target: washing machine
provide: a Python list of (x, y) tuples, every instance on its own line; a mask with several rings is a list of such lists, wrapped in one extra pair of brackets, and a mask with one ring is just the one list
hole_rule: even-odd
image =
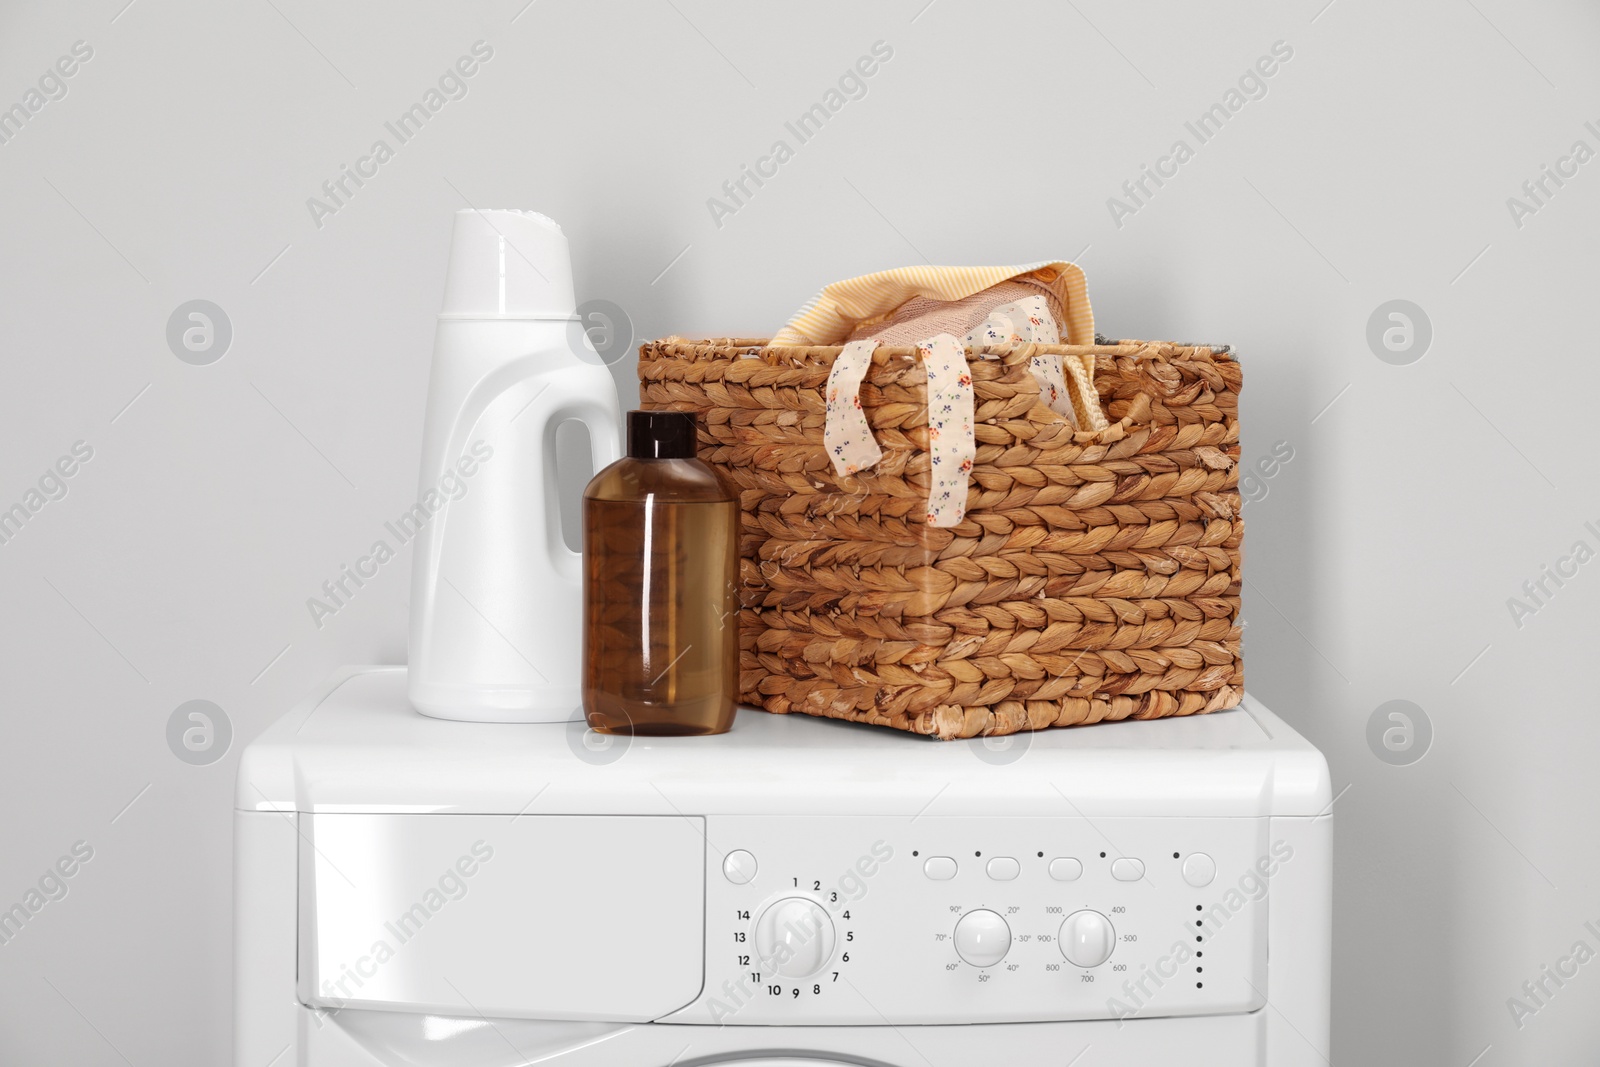
[(946, 743), (849, 723), (741, 710), (731, 733), (705, 739), (600, 737), (579, 722), (541, 725), (472, 724), (425, 718), (407, 704), (404, 668), (344, 668), (243, 752), (236, 791), (235, 1067), (732, 1067), (967, 1067), (978, 1063), (1312, 1067), (1329, 1060), (1332, 793), (1323, 755), (1257, 702), (1212, 715)]

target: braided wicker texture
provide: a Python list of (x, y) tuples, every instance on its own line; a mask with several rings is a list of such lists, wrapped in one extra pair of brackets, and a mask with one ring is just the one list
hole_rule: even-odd
[[(1239, 625), (1242, 522), (1237, 484), (1239, 364), (1213, 348), (1126, 341), (1083, 346), (1036, 345), (968, 350), (975, 393), (976, 454), (964, 522), (948, 530), (924, 522), (929, 478), (925, 373), (915, 347), (879, 347), (859, 395), (884, 458), (872, 469), (850, 477), (836, 476), (823, 447), (824, 389), (837, 346), (767, 348), (758, 339), (669, 340), (643, 344), (638, 368), (643, 408), (693, 411), (699, 418), (700, 455), (739, 490), (742, 512), (741, 700), (775, 713), (797, 712), (882, 725), (949, 739), (1100, 722), (1203, 713), (1235, 706), (1243, 695)], [(1095, 354), (1095, 384), (1111, 427), (1083, 433), (1041, 403), (1027, 363), (1034, 354)]]

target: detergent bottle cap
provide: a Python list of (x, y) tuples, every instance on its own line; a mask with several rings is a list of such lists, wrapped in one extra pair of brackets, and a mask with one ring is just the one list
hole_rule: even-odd
[(568, 242), (559, 225), (544, 215), (531, 211), (511, 209), (464, 209), (456, 212), (441, 318), (490, 319), (570, 319), (575, 315), (576, 307)]
[(688, 412), (635, 410), (627, 412), (627, 455), (632, 458), (651, 459), (693, 459), (696, 455), (697, 445), (694, 415)]

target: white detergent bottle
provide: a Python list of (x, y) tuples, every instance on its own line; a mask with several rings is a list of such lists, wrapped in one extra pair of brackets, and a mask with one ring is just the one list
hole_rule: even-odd
[(552, 722), (581, 717), (581, 556), (563, 541), (555, 449), (557, 426), (574, 419), (588, 428), (594, 471), (620, 457), (621, 419), (614, 381), (577, 322), (568, 243), (558, 224), (540, 214), (515, 210), (462, 210), (456, 215), (444, 300), (437, 327), (426, 416), (418, 503), (408, 524), (415, 529), (409, 641), (409, 696), (417, 711), (438, 718), (495, 722)]

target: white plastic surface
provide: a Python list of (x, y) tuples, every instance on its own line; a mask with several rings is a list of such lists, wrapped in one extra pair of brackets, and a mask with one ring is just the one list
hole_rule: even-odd
[[(529, 782), (549, 784), (529, 812), (580, 814), (698, 813), (938, 816), (1231, 817), (1326, 814), (1331, 797), (1326, 763), (1321, 754), (1251, 698), (1239, 710), (1168, 720), (1106, 724), (1032, 734), (1020, 759), (996, 765), (979, 742), (940, 742), (875, 727), (741, 709), (730, 733), (704, 738), (614, 738), (603, 760), (585, 744), (584, 724), (467, 725), (418, 716), (407, 701), (405, 668), (355, 668), (344, 671), (262, 734), (242, 759), (237, 802), (243, 809), (518, 813), (529, 800)], [(982, 859), (947, 853), (983, 878)], [(1046, 855), (1090, 857), (1062, 849)]]
[(645, 1021), (680, 1007), (698, 996), (702, 984), (704, 841), (701, 819), (672, 816), (625, 817), (314, 814), (301, 819), (299, 993), (302, 1003), (325, 1008), (359, 1007), (527, 1018)]
[[(1268, 866), (1265, 879), (1259, 869), (1253, 873), (1269, 887), (1269, 936), (1272, 948), (1267, 990), (1272, 1009), (1263, 1061), (1271, 1067), (1326, 1067), (1330, 1061), (1331, 996), (1333, 819), (1330, 813), (1308, 818), (1273, 818), (1270, 823), (1276, 866)], [(1243, 888), (1242, 881), (1219, 869), (1219, 877), (1236, 889)]]
[[(1327, 1057), (1331, 796), (1322, 756), (1253, 700), (1241, 710), (1183, 721), (1118, 724), (1032, 736), (1020, 758), (1000, 766), (962, 743), (944, 744), (849, 724), (742, 711), (731, 734), (702, 739), (628, 739), (611, 750), (587, 745), (581, 724), (475, 726), (423, 718), (407, 707), (403, 669), (346, 669), (246, 749), (239, 774), (241, 903), (237, 1032), (252, 1065), (283, 1050), (287, 1012), (299, 1012), (292, 1054), (303, 1067), (478, 1066), (534, 1060), (557, 1067), (662, 1067), (675, 1062), (767, 1063), (794, 1059), (900, 1067), (954, 1067), (1001, 1055), (1015, 1062), (1067, 1062), (1087, 1051), (1110, 1067), (1159, 1062), (1314, 1067)], [(296, 931), (293, 879), (243, 875), (295, 867), (331, 879), (289, 823), (299, 813), (409, 815), (427, 823), (446, 813), (478, 813), (487, 825), (536, 826), (596, 814), (703, 819), (699, 874), (690, 877), (584, 835), (518, 873), (518, 904), (471, 893), (443, 908), (477, 902), (479, 931), (446, 964), (429, 963), (483, 1009), (461, 974), (508, 995), (481, 1017), (458, 1007), (374, 1011), (351, 1002), (335, 1013), (299, 1010), (283, 945)], [(640, 923), (584, 918), (593, 870), (667, 889), (668, 907), (648, 909), (651, 922), (668, 927), (687, 914), (705, 923), (679, 950), (704, 972), (682, 1008), (615, 1026), (508, 983), (574, 977), (592, 994), (602, 976), (627, 991)], [(835, 940), (821, 969), (803, 978), (754, 970), (756, 920), (773, 901), (804, 897), (830, 916)], [(602, 950), (572, 966), (533, 964), (534, 978), (500, 972), (507, 956), (528, 963), (528, 914), (538, 915), (539, 938), (561, 923)], [(1001, 916), (1013, 936), (1005, 958), (988, 968), (963, 962), (953, 939), (960, 916), (982, 910)], [(1073, 967), (1058, 944), (1065, 917), (1085, 909), (1108, 917), (1115, 940), (1111, 957), (1095, 968)], [(742, 851), (760, 858), (753, 879), (737, 885), (724, 875), (725, 857)], [(1182, 860), (1203, 851), (1217, 866), (1210, 886), (1190, 887)], [(1110, 864), (1123, 856), (1145, 860), (1140, 881), (1117, 882)], [(1018, 859), (1018, 878), (996, 882), (986, 868), (994, 856)], [(934, 882), (922, 870), (928, 857), (950, 857), (955, 876)], [(403, 884), (412, 877), (393, 864), (371, 871), (372, 885)], [(1061, 859), (1078, 860), (1078, 880), (1057, 881)], [(661, 1000), (676, 999), (674, 979), (652, 983)], [(698, 904), (677, 898), (685, 883), (704, 893)], [(1179, 960), (1181, 944), (1205, 953)]]
[(234, 867), (233, 992), (235, 1007), (233, 1034), (234, 1063), (241, 1066), (266, 1064), (297, 1041), (297, 1025), (302, 1017), (295, 994), (297, 958), (297, 822), (294, 813), (236, 811), (234, 817)]
[[(1238, 1016), (1149, 1019), (1130, 1024), (1108, 1021), (988, 1026), (964, 1025), (815, 1027), (745, 1026), (733, 1021), (721, 1026), (614, 1026), (556, 1021), (485, 1020), (472, 1016), (427, 1016), (353, 1010), (321, 1017), (301, 1008), (300, 1067), (626, 1067), (861, 1067), (977, 1067), (997, 1062), (1009, 1067), (1064, 1067), (1076, 1060), (1076, 1067), (1242, 1067), (1302, 1067), (1299, 1060), (1263, 1058), (1272, 1012)], [(259, 1062), (240, 1062), (235, 1067), (263, 1067)]]
[[(589, 343), (576, 328), (565, 237), (544, 217), (518, 211), (458, 214), (444, 314), (438, 323), (429, 388), (417, 506), (390, 531), (403, 541), (414, 539), (410, 631), (410, 701), (420, 712), (441, 718), (496, 722), (561, 722), (581, 713), (581, 557), (563, 541), (555, 450), (556, 429), (562, 422), (579, 421), (588, 429), (594, 471), (621, 456), (621, 418), (614, 382), (597, 355), (583, 360), (572, 347)], [(515, 235), (507, 247), (500, 231)]]
[[(1257, 862), (1271, 853), (1267, 818), (1084, 818), (1065, 813), (995, 818), (950, 815), (706, 816), (706, 834), (714, 849), (746, 848), (762, 855), (761, 870), (749, 885), (735, 886), (722, 879), (716, 854), (708, 860), (705, 993), (665, 1021), (706, 1025), (913, 1025), (1008, 1023), (1249, 1013), (1263, 1007), (1267, 985), (1267, 897), (1226, 896), (1221, 886), (1197, 892), (1181, 879), (1179, 854), (1206, 848), (1230, 883), (1258, 884)], [(801, 977), (771, 971), (749, 944), (768, 905), (797, 896), (808, 898), (833, 919), (835, 952), (821, 970)], [(1082, 917), (1080, 964), (1065, 959), (1059, 942), (1066, 917), (1087, 909), (1108, 920), (1092, 930)], [(1138, 882), (1112, 878), (1108, 839), (1128, 851), (1156, 857)], [(1085, 857), (1083, 874), (1075, 883), (1053, 880), (1048, 870), (1051, 845)], [(1022, 870), (1014, 881), (993, 881), (976, 853), (1017, 856)], [(924, 874), (922, 856), (966, 856), (954, 879), (931, 882)]]

